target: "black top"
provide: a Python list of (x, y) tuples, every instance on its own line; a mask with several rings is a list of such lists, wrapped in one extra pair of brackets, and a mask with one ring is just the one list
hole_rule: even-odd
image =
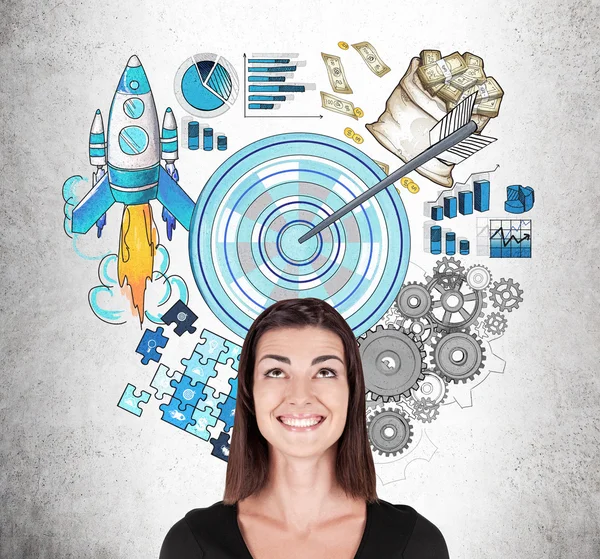
[[(438, 528), (409, 505), (394, 505), (380, 499), (379, 503), (367, 503), (367, 516), (365, 529), (357, 552), (354, 559), (449, 559), (448, 549), (443, 536)], [(237, 520), (237, 505), (224, 505), (222, 500), (208, 507), (191, 510), (169, 530), (162, 545), (159, 559), (253, 559), (243, 539)]]

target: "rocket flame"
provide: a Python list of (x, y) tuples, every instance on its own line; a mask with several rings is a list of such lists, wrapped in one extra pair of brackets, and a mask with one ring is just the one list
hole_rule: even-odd
[(121, 227), (121, 232), (119, 245), (118, 274), (119, 283), (122, 289), (126, 291), (125, 282), (127, 282), (131, 296), (130, 300), (132, 304), (131, 310), (135, 315), (136, 309), (142, 326), (144, 315), (144, 298), (147, 280), (152, 281), (153, 266), (157, 243), (157, 232), (153, 221), (150, 203), (134, 205), (126, 205), (124, 212)]

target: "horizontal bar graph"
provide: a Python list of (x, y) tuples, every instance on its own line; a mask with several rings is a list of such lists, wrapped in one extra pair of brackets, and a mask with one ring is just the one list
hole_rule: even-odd
[[(306, 93), (307, 88), (313, 88), (315, 84), (303, 84), (296, 81), (295, 74), (299, 68), (305, 66), (306, 62), (296, 60), (298, 53), (272, 54), (258, 54), (254, 54), (245, 61), (246, 98), (244, 116), (252, 116), (245, 111), (260, 116), (262, 112), (266, 116), (304, 116), (286, 114), (286, 110), (294, 101), (294, 95), (277, 95), (283, 93)], [(291, 81), (296, 83), (287, 83)]]

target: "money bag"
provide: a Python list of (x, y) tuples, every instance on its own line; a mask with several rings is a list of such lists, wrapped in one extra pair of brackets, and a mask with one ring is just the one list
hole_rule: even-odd
[[(421, 62), (419, 57), (414, 57), (404, 75), (386, 102), (385, 110), (374, 123), (366, 124), (366, 128), (371, 132), (378, 142), (406, 163), (430, 146), (429, 131), (437, 122), (447, 114), (445, 103), (442, 99), (431, 95), (424, 89), (416, 72)], [(446, 164), (435, 157), (416, 169), (419, 174), (444, 187), (451, 188), (454, 182), (452, 175), (454, 164)], [(482, 130), (489, 118), (475, 115), (478, 126), (478, 132)]]

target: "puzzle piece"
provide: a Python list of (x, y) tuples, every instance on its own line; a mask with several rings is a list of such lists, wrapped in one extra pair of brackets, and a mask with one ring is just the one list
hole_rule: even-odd
[(206, 396), (204, 400), (198, 402), (195, 409), (208, 410), (214, 417), (218, 419), (222, 413), (220, 408), (217, 407), (218, 404), (225, 404), (227, 399), (227, 394), (218, 393), (212, 386), (207, 385), (203, 385), (203, 392)]
[(140, 395), (138, 396), (134, 393), (137, 389), (133, 384), (128, 383), (117, 405), (121, 408), (137, 416), (141, 416), (143, 410), (141, 406), (142, 403), (148, 403), (151, 397), (150, 393), (142, 390)]
[(220, 432), (218, 439), (212, 438), (209, 441), (213, 447), (213, 452), (212, 450), (211, 455), (215, 456), (227, 462), (228, 462), (228, 458), (230, 449), (230, 436), (224, 432)]
[(178, 336), (182, 336), (185, 331), (191, 334), (195, 332), (196, 328), (192, 325), (198, 318), (184, 302), (180, 299), (167, 311), (160, 317), (165, 324), (171, 324), (176, 323), (177, 325), (174, 331)]
[(162, 420), (167, 422), (183, 430), (190, 425), (195, 425), (196, 421), (193, 418), (194, 407), (189, 405), (188, 405), (181, 409), (182, 402), (171, 396), (171, 402), (167, 404), (162, 404), (158, 407), (163, 413)]
[(222, 362), (219, 358), (221, 353), (224, 352), (229, 353), (230, 349), (225, 344), (225, 339), (218, 335), (207, 329), (203, 329), (200, 338), (205, 342), (198, 343), (195, 348), (194, 351), (202, 356), (201, 363), (205, 364), (209, 359), (213, 359), (217, 361)]
[(175, 391), (173, 397), (181, 402), (180, 410), (184, 411), (187, 406), (191, 406), (195, 408), (199, 400), (205, 400), (206, 396), (202, 389), (205, 385), (201, 383), (198, 383), (194, 385), (191, 384), (192, 379), (184, 374), (179, 381), (175, 380), (171, 380), (170, 385), (175, 388)]
[(156, 390), (155, 394), (155, 398), (162, 401), (164, 395), (173, 395), (175, 391), (175, 387), (170, 384), (172, 380), (180, 381), (182, 373), (173, 370), (173, 374), (169, 374), (169, 369), (165, 364), (160, 364), (150, 384), (150, 386)]
[(231, 366), (237, 373), (238, 369), (241, 350), (241, 346), (229, 340), (225, 340), (225, 346), (227, 347), (228, 351), (221, 354), (218, 361), (223, 364), (227, 364), (228, 359), (234, 360)]
[(189, 359), (182, 359), (181, 362), (185, 368), (183, 373), (191, 379), (191, 385), (193, 386), (199, 383), (206, 384), (210, 378), (217, 376), (218, 372), (215, 367), (217, 361), (213, 359), (208, 359), (206, 364), (202, 362), (202, 355), (194, 351)]
[(193, 418), (196, 422), (194, 426), (189, 426), (185, 428), (186, 431), (208, 442), (211, 434), (207, 429), (208, 426), (215, 426), (218, 419), (210, 413), (210, 409), (195, 409), (192, 415)]
[(225, 424), (224, 432), (229, 432), (234, 423), (236, 400), (228, 396), (226, 402), (217, 404), (221, 412), (219, 417)]
[(151, 361), (159, 362), (162, 355), (157, 350), (157, 348), (165, 348), (169, 340), (163, 334), (164, 329), (162, 327), (158, 327), (155, 331), (148, 329), (146, 329), (135, 351), (139, 354), (143, 356), (141, 361), (145, 366)]
[(238, 379), (238, 377), (236, 377), (228, 379), (228, 383), (230, 384), (231, 388), (229, 395), (232, 398), (237, 399)]

